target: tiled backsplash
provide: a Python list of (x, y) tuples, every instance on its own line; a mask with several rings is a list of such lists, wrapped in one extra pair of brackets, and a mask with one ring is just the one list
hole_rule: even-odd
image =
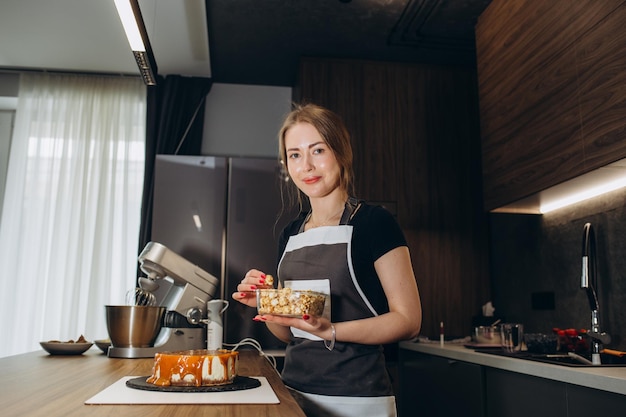
[[(590, 308), (585, 291), (581, 289), (583, 225), (589, 221), (595, 229), (598, 278), (597, 290), (600, 307), (601, 330), (611, 334), (613, 341), (608, 347), (626, 351), (626, 190), (617, 191), (546, 215), (490, 214), (490, 256), (493, 292), (493, 301), (497, 315), (504, 315), (507, 321), (524, 322), (526, 332), (550, 332), (553, 327), (566, 328), (589, 329), (591, 320)], [(554, 309), (550, 309), (551, 294), (554, 294)]]

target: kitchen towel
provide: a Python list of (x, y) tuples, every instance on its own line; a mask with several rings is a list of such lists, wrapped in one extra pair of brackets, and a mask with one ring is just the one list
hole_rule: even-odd
[(89, 399), (84, 404), (278, 404), (279, 400), (265, 377), (253, 377), (261, 382), (261, 387), (237, 391), (191, 393), (185, 392), (165, 392), (141, 390), (127, 387), (125, 381), (137, 377), (133, 376), (125, 376)]

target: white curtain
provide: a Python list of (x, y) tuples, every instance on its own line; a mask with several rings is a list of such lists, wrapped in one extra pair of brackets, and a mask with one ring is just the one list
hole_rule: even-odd
[(135, 285), (137, 264), (137, 250), (144, 164), (146, 106), (146, 88), (139, 78), (42, 74), (21, 74), (0, 231), (0, 357), (41, 349), (39, 341), (76, 339), (82, 334), (89, 340), (108, 338), (104, 305), (123, 304), (126, 291)]

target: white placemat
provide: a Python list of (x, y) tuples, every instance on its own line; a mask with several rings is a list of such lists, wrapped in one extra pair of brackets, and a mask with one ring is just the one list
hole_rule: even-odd
[(279, 400), (265, 377), (252, 377), (262, 382), (260, 387), (236, 391), (191, 393), (187, 392), (165, 392), (141, 390), (127, 387), (126, 381), (137, 376), (125, 376), (89, 399), (84, 404), (278, 404)]

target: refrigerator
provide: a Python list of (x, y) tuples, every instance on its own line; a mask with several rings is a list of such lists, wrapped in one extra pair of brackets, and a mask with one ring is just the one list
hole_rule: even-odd
[(255, 338), (265, 350), (282, 350), (286, 346), (269, 332), (264, 324), (253, 321), (256, 310), (233, 300), (231, 294), (237, 291), (237, 285), (249, 269), (255, 268), (275, 276), (278, 259), (277, 244), (281, 229), (297, 214), (294, 210), (283, 212), (281, 181), (285, 181), (277, 159), (211, 156), (157, 155), (155, 165), (154, 202), (153, 209), (152, 240), (162, 244), (213, 275), (220, 280), (220, 293), (213, 297), (228, 300), (230, 304), (222, 317), (224, 329), (223, 341), (227, 344), (235, 344), (245, 338)]

